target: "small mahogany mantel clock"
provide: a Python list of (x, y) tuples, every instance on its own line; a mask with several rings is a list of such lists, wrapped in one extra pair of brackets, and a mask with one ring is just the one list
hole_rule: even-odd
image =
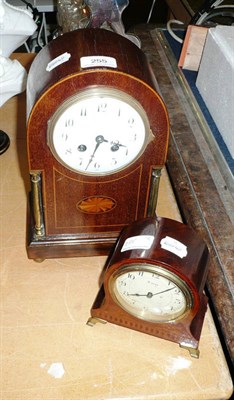
[(136, 221), (123, 230), (103, 273), (103, 283), (91, 310), (91, 318), (87, 321), (88, 325), (92, 325), (99, 321), (106, 321), (174, 342), (178, 343), (182, 347), (188, 349), (191, 355), (197, 358), (199, 354), (198, 345), (204, 318), (207, 307), (207, 298), (203, 293), (208, 270), (208, 249), (204, 242), (199, 238), (195, 232), (185, 225), (179, 222), (165, 218), (151, 217)]
[(27, 106), (28, 120), (27, 129), (28, 157), (31, 180), (31, 189), (28, 210), (28, 229), (27, 250), (29, 258), (38, 259), (107, 254), (115, 242), (122, 228), (135, 220), (154, 214), (156, 205), (158, 184), (161, 170), (165, 162), (168, 144), (169, 126), (167, 110), (157, 91), (155, 78), (145, 55), (138, 47), (127, 39), (113, 32), (102, 29), (79, 29), (65, 34), (52, 41), (40, 51), (33, 62), (28, 75), (27, 94)]

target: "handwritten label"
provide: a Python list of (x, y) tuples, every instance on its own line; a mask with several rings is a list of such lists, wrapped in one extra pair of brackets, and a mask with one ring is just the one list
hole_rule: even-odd
[(144, 249), (146, 250), (150, 248), (154, 240), (154, 236), (150, 235), (141, 235), (137, 236), (129, 237), (130, 238), (126, 239), (122, 248), (121, 251), (122, 252), (129, 250), (138, 249)]
[(102, 56), (86, 56), (80, 58), (80, 64), (81, 68), (86, 69), (84, 68), (100, 67), (104, 67), (117, 68), (117, 64), (116, 59), (112, 57)]
[(187, 246), (184, 245), (184, 244), (177, 240), (168, 236), (167, 236), (160, 241), (161, 247), (162, 248), (175, 254), (181, 258), (183, 258), (187, 256)]
[(50, 72), (52, 70), (58, 66), (69, 60), (71, 56), (71, 54), (66, 52), (57, 57), (48, 63), (47, 68), (46, 66), (46, 71)]

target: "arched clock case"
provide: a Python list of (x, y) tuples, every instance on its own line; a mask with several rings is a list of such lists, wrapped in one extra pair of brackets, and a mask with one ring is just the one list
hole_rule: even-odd
[(200, 353), (198, 347), (204, 319), (207, 308), (207, 296), (203, 293), (208, 271), (208, 250), (206, 245), (200, 237), (192, 229), (180, 222), (165, 218), (155, 217), (149, 217), (134, 222), (123, 230), (115, 247), (105, 266), (101, 280), (101, 286), (98, 294), (91, 309), (91, 317), (87, 323), (92, 326), (99, 321), (108, 322), (177, 343), (182, 347), (189, 350), (191, 356), (198, 358)]
[(27, 132), (28, 160), (31, 179), (31, 190), (29, 198), (27, 248), (28, 257), (34, 259), (107, 254), (115, 242), (122, 228), (133, 221), (148, 215), (154, 215), (156, 204), (160, 172), (165, 162), (168, 144), (169, 126), (167, 110), (157, 90), (155, 78), (145, 55), (139, 48), (127, 39), (113, 32), (102, 29), (81, 29), (63, 35), (52, 41), (40, 51), (33, 62), (28, 75), (27, 92), (27, 111), (28, 115)]

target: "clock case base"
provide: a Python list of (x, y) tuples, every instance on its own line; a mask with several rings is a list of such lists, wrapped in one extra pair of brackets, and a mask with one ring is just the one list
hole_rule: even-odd
[[(26, 247), (28, 258), (40, 262), (46, 259), (56, 258), (79, 257), (104, 256), (109, 255), (118, 238), (123, 227), (117, 231), (111, 231), (87, 233), (79, 232), (74, 235), (65, 234), (61, 235), (46, 235), (41, 194), (41, 175), (32, 173), (31, 176), (31, 191), (28, 196), (27, 213), (27, 240)], [(152, 170), (151, 183), (151, 188), (147, 211), (147, 216), (154, 216), (158, 197), (159, 184), (161, 175), (161, 168)]]
[(95, 234), (86, 235), (81, 233), (73, 236), (67, 235), (47, 236), (43, 234), (41, 235), (35, 234), (35, 225), (33, 213), (33, 206), (29, 195), (29, 199), (27, 209), (27, 240), (26, 247), (28, 258), (40, 262), (46, 259), (58, 258), (94, 256), (101, 256), (108, 255), (115, 244), (120, 232), (103, 233), (102, 237), (99, 232), (95, 237)]
[(207, 307), (208, 299), (205, 295), (203, 295), (199, 311), (192, 321), (177, 323), (179, 322), (156, 323), (144, 322), (139, 319), (137, 319), (126, 313), (119, 307), (113, 303), (109, 306), (105, 304), (105, 296), (104, 287), (102, 286), (99, 291), (91, 310), (91, 315), (86, 324), (93, 327), (97, 323), (111, 323), (131, 329), (167, 340), (173, 342), (178, 343), (180, 347), (189, 351), (191, 357), (198, 358), (200, 353), (198, 348), (201, 331)]
[(27, 245), (27, 252), (28, 258), (40, 262), (46, 259), (57, 258), (66, 258), (81, 257), (102, 256), (107, 255), (116, 242), (117, 237), (113, 238), (101, 238), (99, 234), (98, 238), (73, 238), (65, 236), (64, 238), (58, 237), (44, 237), (41, 240), (30, 236)]

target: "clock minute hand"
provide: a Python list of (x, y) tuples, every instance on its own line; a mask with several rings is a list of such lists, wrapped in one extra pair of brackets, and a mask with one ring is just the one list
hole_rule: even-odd
[(87, 170), (92, 161), (97, 150), (101, 143), (105, 142), (109, 142), (102, 136), (104, 135), (99, 135), (95, 138), (96, 144), (95, 148), (91, 156), (87, 166), (86, 166), (85, 170)]
[(174, 285), (174, 287), (158, 292), (155, 293), (149, 292), (146, 294), (141, 294), (137, 293), (133, 294), (127, 294), (130, 296), (135, 296), (142, 297), (140, 296), (151, 298), (156, 295), (161, 294), (172, 290), (177, 287), (175, 287)]
[(165, 290), (164, 290), (160, 292), (157, 292), (151, 295), (154, 295), (152, 296), (164, 293), (172, 290), (176, 288), (176, 286), (173, 287)]

